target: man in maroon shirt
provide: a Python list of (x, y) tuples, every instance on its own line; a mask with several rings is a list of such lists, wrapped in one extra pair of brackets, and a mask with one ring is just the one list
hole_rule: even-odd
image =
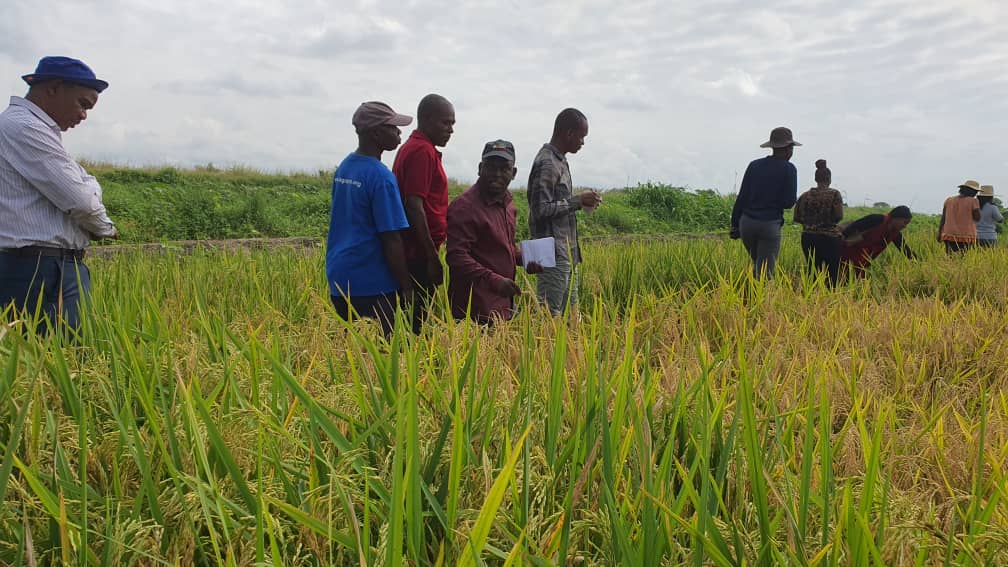
[(449, 201), (447, 176), (442, 165), (442, 153), (435, 148), (445, 146), (452, 135), (455, 116), (453, 105), (441, 95), (430, 94), (421, 99), (417, 113), (417, 128), (400, 148), (394, 161), (393, 172), (396, 176), (410, 228), (403, 233), (403, 242), (410, 273), (415, 282), (415, 291), (413, 315), (413, 332), (419, 334), (434, 291), (445, 280), (438, 251), (446, 238), (446, 219)]
[[(496, 319), (508, 320), (513, 316), (513, 298), (521, 293), (515, 281), (516, 266), (522, 264), (521, 252), (515, 241), (515, 208), (508, 186), (516, 174), (514, 146), (508, 141), (498, 140), (485, 144), (476, 183), (450, 204), (447, 219), (447, 261), (449, 268), (449, 295), (453, 316), (460, 319), (468, 316), (479, 323), (490, 324)], [(531, 261), (525, 270), (529, 273), (540, 273), (543, 267)]]

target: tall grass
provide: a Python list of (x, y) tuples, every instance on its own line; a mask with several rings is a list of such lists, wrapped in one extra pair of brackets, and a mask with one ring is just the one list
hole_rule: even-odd
[(199, 253), (191, 256), (127, 254), (92, 262), (95, 289), (79, 340), (34, 336), (20, 319), (0, 328), (0, 559), (8, 565), (53, 562), (84, 564), (467, 565), (736, 565), (1003, 564), (1008, 561), (1008, 478), (1008, 398), (1004, 371), (1008, 253), (1001, 249), (947, 259), (934, 244), (922, 245), (919, 263), (889, 254), (869, 278), (829, 292), (820, 277), (804, 273), (795, 241), (786, 241), (781, 274), (772, 282), (752, 282), (738, 243), (701, 241), (598, 244), (587, 249), (579, 317), (552, 319), (525, 296), (516, 321), (490, 329), (450, 320), (441, 295), (426, 334), (412, 338), (402, 320), (388, 342), (373, 324), (345, 325), (331, 314), (318, 251)]

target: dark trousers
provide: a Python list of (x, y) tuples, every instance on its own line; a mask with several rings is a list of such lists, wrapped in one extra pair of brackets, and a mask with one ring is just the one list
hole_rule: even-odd
[(414, 294), (411, 318), (413, 333), (419, 335), (429, 312), (432, 300), (437, 288), (438, 282), (432, 282), (428, 276), (426, 260), (409, 260), (407, 264), (410, 276), (414, 284)]
[(80, 302), (88, 294), (91, 286), (90, 273), (83, 261), (68, 257), (60, 257), (0, 251), (0, 311), (13, 303), (17, 310), (25, 310), (32, 314), (38, 306), (45, 317), (46, 330), (53, 325), (61, 325), (76, 331), (80, 323)]
[(977, 243), (979, 247), (984, 248), (989, 248), (997, 246), (997, 239), (995, 238), (993, 239), (978, 239)]
[(819, 271), (825, 270), (827, 272), (830, 286), (835, 287), (838, 281), (841, 251), (841, 239), (837, 236), (818, 234), (801, 233), (801, 244), (802, 250), (809, 267)]
[(968, 250), (976, 246), (976, 243), (964, 242), (959, 242), (945, 241), (946, 254), (952, 255), (956, 253), (963, 253)]
[(343, 320), (352, 321), (353, 317), (367, 317), (377, 319), (381, 326), (383, 333), (386, 337), (391, 335), (394, 327), (397, 297), (395, 292), (380, 295), (344, 297), (340, 296), (331, 296), (331, 300), (338, 316)]

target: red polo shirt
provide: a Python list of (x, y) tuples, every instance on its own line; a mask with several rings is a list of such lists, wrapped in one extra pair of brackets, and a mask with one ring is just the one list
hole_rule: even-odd
[[(449, 202), (447, 177), (442, 164), (442, 155), (427, 136), (416, 129), (398, 151), (392, 169), (397, 180), (404, 204), (408, 195), (416, 195), (423, 199), (428, 228), (435, 247), (439, 249), (446, 239), (447, 231), (447, 215)], [(403, 232), (403, 243), (407, 259), (416, 259), (423, 256), (423, 250), (411, 230)]]
[(515, 241), (515, 208), (510, 192), (506, 192), (499, 200), (489, 200), (475, 184), (453, 201), (448, 210), (447, 263), (449, 267), (449, 294), (453, 315), (458, 318), (464, 318), (471, 299), (470, 313), (473, 319), (483, 322), (495, 316), (510, 320), (514, 304), (511, 298), (498, 295), (491, 288), (492, 282), (504, 278), (514, 280), (517, 265), (522, 263), (520, 250)]

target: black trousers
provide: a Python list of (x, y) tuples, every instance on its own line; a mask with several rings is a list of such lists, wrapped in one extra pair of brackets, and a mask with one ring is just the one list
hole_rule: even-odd
[(409, 260), (407, 266), (414, 285), (414, 294), (412, 310), (412, 329), (414, 334), (419, 335), (427, 316), (432, 300), (437, 288), (438, 283), (431, 281), (428, 275), (426, 260)]
[(838, 236), (808, 233), (801, 233), (801, 246), (808, 265), (816, 270), (825, 270), (828, 275), (829, 286), (835, 287), (839, 278), (839, 270), (841, 251), (841, 240)]
[(952, 255), (958, 253), (963, 253), (970, 249), (974, 248), (976, 245), (976, 243), (964, 242), (960, 242), (946, 241), (944, 242), (947, 254)]
[(386, 337), (390, 336), (394, 327), (397, 296), (395, 292), (380, 295), (344, 297), (340, 296), (331, 296), (331, 300), (338, 316), (347, 321), (351, 321), (353, 317), (368, 317), (377, 319), (381, 326), (383, 333)]

